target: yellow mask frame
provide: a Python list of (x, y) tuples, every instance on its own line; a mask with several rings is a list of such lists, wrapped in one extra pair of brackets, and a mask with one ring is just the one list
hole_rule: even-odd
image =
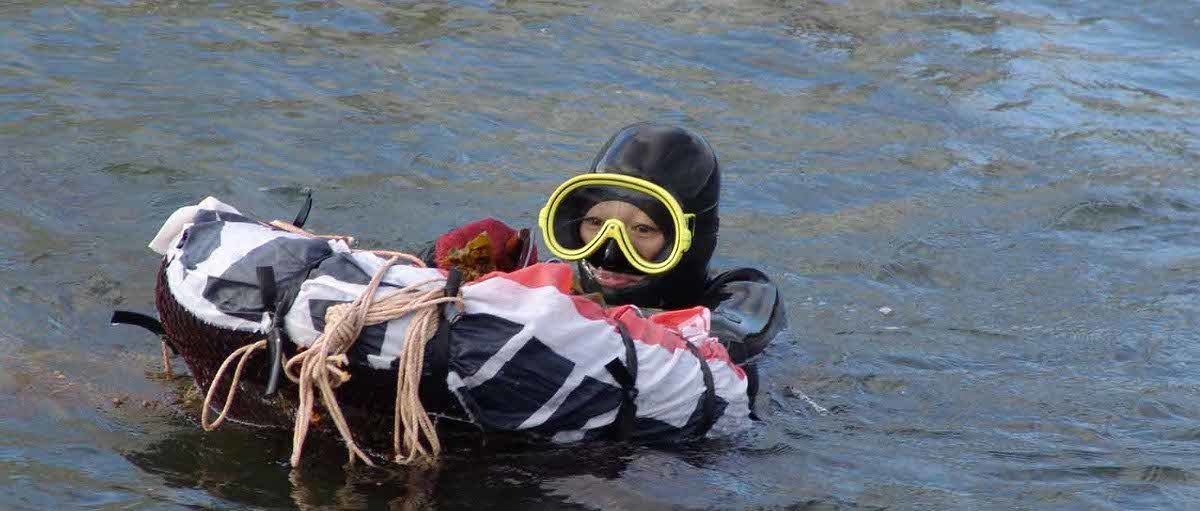
[[(694, 233), (694, 214), (686, 213), (671, 193), (655, 183), (629, 175), (608, 173), (590, 173), (576, 176), (562, 183), (550, 196), (546, 204), (539, 212), (538, 222), (545, 244), (553, 255), (567, 261), (577, 261), (592, 255), (609, 239), (615, 240), (619, 248), (633, 267), (646, 274), (653, 275), (667, 272), (676, 266), (690, 247)], [(674, 224), (674, 239), (670, 241), (670, 252), (660, 262), (648, 261), (639, 254), (622, 220), (612, 218), (605, 220), (594, 237), (578, 249), (570, 249), (557, 241), (553, 221), (563, 199), (579, 188), (588, 186), (607, 186), (627, 189), (647, 195), (662, 203), (666, 208)]]

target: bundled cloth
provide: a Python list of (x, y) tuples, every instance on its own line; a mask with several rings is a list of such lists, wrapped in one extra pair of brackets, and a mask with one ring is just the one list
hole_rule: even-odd
[[(571, 292), (572, 269), (562, 263), (538, 263), (510, 273), (494, 272), (461, 286), (457, 303), (444, 305), (435, 337), (444, 339), (445, 360), (425, 361), (445, 365), (433, 371), (470, 421), (486, 431), (526, 431), (561, 442), (613, 437), (655, 441), (681, 440), (740, 430), (748, 425), (747, 378), (716, 339), (709, 335), (709, 311), (702, 307), (647, 316), (632, 306), (605, 308)], [(311, 348), (326, 330), (329, 308), (359, 300), (375, 276), (374, 299), (382, 299), (402, 289), (436, 289), (445, 285), (446, 270), (396, 262), (371, 252), (352, 250), (343, 238), (321, 238), (286, 230), (245, 217), (238, 210), (211, 197), (173, 213), (150, 246), (164, 257), (166, 284), (173, 299), (201, 322), (221, 329), (266, 334), (276, 327), (293, 352)], [(388, 371), (398, 367), (414, 316), (407, 315), (363, 328), (345, 354), (351, 377), (357, 368)], [(261, 267), (271, 267), (274, 282), (263, 283)], [(272, 296), (264, 300), (264, 283)]]

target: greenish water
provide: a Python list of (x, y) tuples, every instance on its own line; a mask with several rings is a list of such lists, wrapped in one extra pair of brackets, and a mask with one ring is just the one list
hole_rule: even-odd
[[(906, 1), (521, 2), (10, 0), (0, 5), (0, 398), (0, 509), (363, 509), (429, 505), (446, 509), (574, 508), (597, 509), (786, 507), (797, 509), (1193, 509), (1200, 505), (1200, 328), (1200, 4), (1194, 2)], [(263, 218), (291, 218), (304, 187), (315, 190), (314, 231), (357, 233), (366, 246), (404, 247), (481, 216), (495, 215), (515, 225), (531, 225), (545, 193), (584, 166), (612, 131), (641, 118), (684, 123), (709, 137), (725, 171), (718, 266), (755, 265), (778, 279), (793, 327), (766, 355), (765, 423), (746, 438), (682, 450), (613, 446), (519, 449), (493, 444), (455, 447), (439, 472), (344, 469), (337, 444), (315, 445), (301, 471), (288, 468), (289, 437), (233, 427), (206, 434), (172, 402), (188, 382), (157, 379), (158, 347), (144, 332), (106, 326), (113, 307), (150, 311), (156, 257), (144, 246), (172, 210), (211, 194)], [(835, 412), (815, 415), (797, 389)]]

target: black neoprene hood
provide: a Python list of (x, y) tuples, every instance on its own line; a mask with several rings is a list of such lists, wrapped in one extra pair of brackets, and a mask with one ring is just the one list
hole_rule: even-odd
[[(695, 214), (693, 239), (691, 246), (677, 266), (667, 273), (649, 277), (641, 284), (627, 289), (608, 289), (600, 287), (581, 267), (579, 272), (581, 284), (586, 292), (601, 292), (609, 305), (630, 304), (644, 307), (677, 308), (696, 305), (705, 286), (709, 262), (715, 249), (719, 227), (718, 208), (720, 185), (719, 165), (715, 154), (704, 138), (682, 127), (650, 123), (637, 123), (621, 129), (600, 150), (591, 167), (590, 172), (623, 174), (638, 177), (657, 184), (673, 194), (686, 213)], [(601, 250), (587, 260), (600, 268), (612, 263), (602, 260), (606, 251)]]

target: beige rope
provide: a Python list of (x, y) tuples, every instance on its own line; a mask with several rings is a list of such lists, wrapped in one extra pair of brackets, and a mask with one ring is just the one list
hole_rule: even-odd
[[(377, 271), (361, 295), (352, 302), (331, 306), (326, 312), (324, 331), (310, 346), (287, 361), (284, 367), (285, 375), (299, 386), (299, 401), (294, 425), (292, 466), (298, 465), (309, 427), (312, 422), (317, 393), (347, 447), (349, 461), (361, 460), (371, 466), (375, 466), (366, 454), (357, 446), (333, 390), (352, 378), (344, 368), (349, 363), (346, 355), (364, 327), (382, 323), (413, 314), (398, 362), (393, 438), (395, 462), (407, 464), (421, 458), (438, 456), (442, 448), (434, 425), (418, 396), (426, 343), (436, 334), (441, 303), (456, 303), (462, 308), (462, 298), (444, 296), (442, 288), (420, 289), (445, 278), (438, 278), (410, 285), (382, 298), (375, 299), (375, 294), (387, 270), (403, 259), (419, 267), (426, 267), (422, 260), (406, 253), (378, 250), (369, 252), (388, 259)], [(243, 366), (252, 353), (266, 345), (264, 340), (236, 349), (223, 363), (210, 386), (202, 415), (202, 426), (210, 431), (222, 423), (228, 411)], [(207, 418), (211, 398), (228, 365), (240, 355), (224, 408), (216, 420), (209, 424)], [(276, 220), (269, 224), (274, 227), (310, 238), (337, 239), (352, 243), (354, 238), (347, 236), (317, 236), (288, 223)]]
[[(233, 401), (233, 397), (238, 385), (243, 367), (251, 355), (257, 350), (266, 347), (266, 340), (261, 340), (251, 344), (242, 346), (229, 355), (219, 368), (212, 381), (206, 394), (201, 416), (201, 426), (207, 431), (211, 431), (218, 427), (225, 419)], [(210, 403), (228, 365), (239, 355), (240, 359), (237, 365), (222, 409), (217, 418), (209, 424), (208, 419), (210, 411)]]
[(366, 251), (383, 258), (399, 257), (410, 262), (414, 265), (423, 268), (427, 267), (424, 261), (417, 257), (406, 253), (394, 251), (380, 250), (368, 250)]
[[(342, 369), (348, 362), (345, 355), (364, 327), (393, 320), (414, 313), (407, 333), (397, 372), (397, 392), (393, 441), (397, 462), (408, 463), (420, 456), (435, 456), (441, 452), (435, 429), (419, 398), (418, 391), (425, 345), (436, 332), (440, 303), (461, 302), (459, 297), (442, 297), (442, 289), (420, 290), (425, 286), (441, 278), (413, 284), (376, 301), (373, 297), (383, 276), (400, 258), (392, 257), (380, 268), (361, 295), (353, 303), (336, 305), (327, 309), (325, 330), (310, 347), (286, 362), (285, 372), (290, 379), (299, 384), (300, 401), (294, 428), (292, 464), (298, 465), (315, 404), (314, 390), (320, 392), (322, 402), (346, 444), (350, 462), (359, 459), (373, 466), (368, 457), (356, 446), (333, 389), (350, 380), (350, 374)], [(422, 438), (431, 446), (428, 450), (421, 444)], [(400, 436), (401, 424), (404, 430), (403, 443)]]
[(312, 417), (314, 404), (314, 388), (321, 393), (322, 400), (347, 448), (350, 463), (361, 458), (367, 465), (375, 466), (355, 443), (332, 389), (349, 380), (350, 374), (341, 369), (347, 362), (345, 355), (365, 324), (365, 318), (383, 275), (398, 259), (393, 258), (385, 262), (359, 297), (347, 307), (341, 305), (330, 307), (326, 312), (326, 325), (324, 331), (307, 349), (290, 359), (285, 366), (285, 374), (294, 382), (299, 383), (299, 407), (294, 424), (293, 451), (290, 461), (293, 466), (297, 466)]
[[(355, 242), (355, 238), (351, 236), (341, 235), (316, 235), (285, 221), (278, 220), (270, 221), (268, 225), (287, 232), (300, 235), (305, 237), (317, 239), (327, 239), (344, 241), (348, 246), (352, 246)], [(411, 262), (413, 265), (424, 268), (427, 265), (420, 258), (403, 252), (384, 250), (353, 250), (356, 252), (368, 252), (383, 258), (388, 258), (397, 257)]]
[[(437, 334), (439, 307), (426, 307), (414, 316), (406, 334), (405, 344), (399, 358), (394, 414), (393, 445), (396, 463), (409, 464), (419, 457), (432, 456), (439, 456), (441, 448), (434, 424), (424, 409), (419, 397), (419, 385), (424, 362), (425, 342), (413, 342), (417, 339), (428, 340)], [(443, 302), (457, 298), (436, 298), (436, 294), (440, 294), (442, 290), (435, 290), (418, 298), (419, 303), (430, 303)], [(403, 441), (404, 447), (402, 451), (400, 432), (402, 423), (404, 434)], [(421, 442), (422, 436), (429, 442), (429, 451)]]
[(310, 238), (322, 239), (341, 240), (348, 246), (354, 246), (355, 238), (351, 236), (337, 235), (319, 235), (311, 233), (290, 223), (279, 220), (272, 220), (268, 225), (287, 232)]

